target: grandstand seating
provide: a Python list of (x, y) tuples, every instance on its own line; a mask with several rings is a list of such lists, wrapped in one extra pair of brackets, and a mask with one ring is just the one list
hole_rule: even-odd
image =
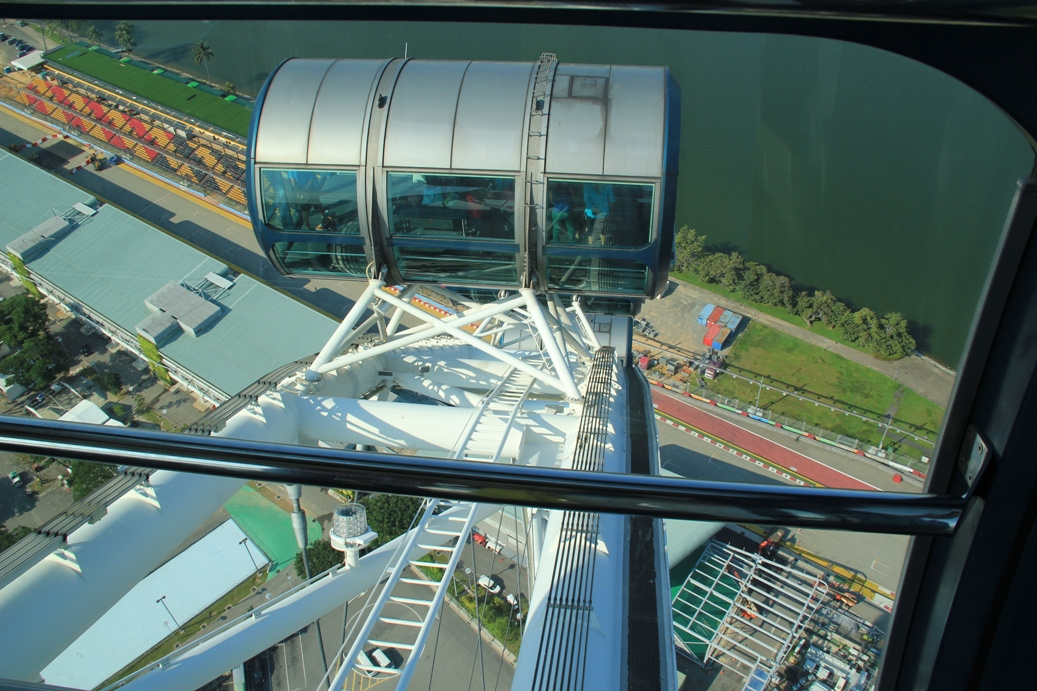
[(78, 112), (83, 112), (84, 108), (86, 107), (87, 101), (83, 96), (77, 93), (69, 93), (68, 97), (69, 105), (73, 106)]
[(126, 125), (138, 138), (144, 138), (148, 129), (146, 125), (138, 119), (134, 117), (127, 120)]
[(158, 122), (154, 124), (104, 103), (104, 99), (87, 90), (75, 79), (65, 76), (62, 83), (37, 76), (15, 97), (16, 101), (119, 150), (125, 151), (241, 204), (247, 203), (241, 184), (245, 173), (244, 148), (235, 153), (235, 143), (224, 144), (230, 149), (215, 151), (204, 143), (210, 133), (198, 131), (195, 138), (181, 136)]

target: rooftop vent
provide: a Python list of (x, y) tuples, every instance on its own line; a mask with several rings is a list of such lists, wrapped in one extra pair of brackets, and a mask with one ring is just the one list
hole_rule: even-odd
[(169, 283), (145, 300), (145, 305), (154, 313), (136, 326), (137, 333), (157, 344), (172, 336), (177, 325), (190, 335), (196, 337), (219, 319), (221, 312), (219, 306), (214, 304), (176, 283)]

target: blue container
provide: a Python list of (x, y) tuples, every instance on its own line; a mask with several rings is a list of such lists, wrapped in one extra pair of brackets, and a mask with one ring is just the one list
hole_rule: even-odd
[(699, 324), (705, 326), (708, 318), (715, 308), (715, 305), (711, 304), (706, 304), (702, 311), (700, 313), (697, 319)]

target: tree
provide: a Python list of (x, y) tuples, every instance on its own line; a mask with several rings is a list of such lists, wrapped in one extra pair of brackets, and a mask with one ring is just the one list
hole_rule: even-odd
[(227, 96), (237, 94), (237, 88), (235, 84), (228, 81), (223, 84), (223, 90)]
[(745, 262), (742, 256), (735, 251), (729, 254), (719, 253), (706, 254), (698, 263), (697, 272), (706, 281), (712, 283), (718, 283), (724, 287), (733, 290), (738, 286), (745, 267)]
[(363, 498), (360, 503), (366, 507), (368, 523), (371, 529), (377, 532), (379, 536), (372, 547), (376, 547), (397, 537), (409, 529), (422, 502), (421, 498), (384, 494), (375, 494)]
[(116, 469), (113, 465), (74, 460), (68, 464), (71, 472), (67, 482), (72, 491), (73, 500), (78, 501), (84, 498), (103, 485), (110, 479), (116, 475)]
[(122, 382), (121, 377), (117, 371), (109, 370), (103, 375), (102, 382), (103, 388), (112, 395), (119, 395), (122, 390)]
[(698, 235), (696, 230), (683, 226), (677, 233), (675, 239), (675, 271), (683, 272), (692, 270), (703, 254), (706, 237)]
[(17, 526), (12, 530), (9, 531), (5, 526), (0, 525), (0, 553), (13, 545), (21, 539), (30, 534), (32, 530), (25, 526)]
[(27, 388), (43, 389), (54, 381), (63, 369), (64, 355), (59, 344), (48, 334), (39, 336), (23, 343), (20, 349), (0, 361), (0, 369), (12, 375), (15, 382)]
[(818, 319), (832, 328), (838, 327), (849, 309), (829, 291), (815, 291), (813, 296), (809, 296), (806, 300), (801, 300), (798, 306), (801, 315), (807, 322), (808, 326)]
[(781, 307), (791, 312), (795, 312), (796, 302), (796, 295), (793, 289), (791, 278), (768, 271), (761, 284), (762, 303)]
[(895, 312), (887, 314), (879, 320), (879, 330), (875, 346), (876, 354), (885, 359), (899, 359), (912, 353), (916, 345), (915, 341), (908, 331), (908, 324), (901, 314)]
[(748, 262), (741, 274), (738, 286), (738, 289), (742, 297), (747, 301), (761, 303), (765, 302), (764, 282), (767, 276), (770, 272), (762, 265), (756, 262)]
[(192, 48), (194, 63), (205, 66), (208, 83), (212, 81), (209, 73), (209, 64), (214, 58), (214, 53), (209, 44), (204, 41), (197, 41)]
[(842, 323), (842, 331), (844, 336), (853, 343), (861, 347), (873, 350), (881, 328), (879, 318), (872, 309), (866, 307), (846, 316)]
[(103, 39), (103, 35), (93, 24), (87, 29), (86, 36), (87, 40), (92, 44), (96, 45), (101, 43)]
[(25, 294), (9, 298), (0, 303), (0, 338), (13, 348), (21, 347), (26, 342), (44, 335), (49, 337), (48, 318), (46, 307), (43, 302)]
[[(343, 554), (333, 549), (329, 543), (317, 538), (305, 549), (310, 568), (310, 575), (315, 576), (324, 572), (336, 565), (343, 563)], [(295, 571), (300, 578), (305, 578), (305, 567), (301, 550), (296, 556), (294, 563)]]
[(136, 45), (136, 42), (134, 34), (135, 28), (132, 22), (126, 21), (122, 21), (117, 24), (115, 28), (114, 35), (115, 40), (122, 48), (127, 53), (132, 52)]
[(82, 20), (74, 19), (70, 19), (64, 21), (65, 26), (69, 36), (77, 35), (81, 32), (83, 23)]

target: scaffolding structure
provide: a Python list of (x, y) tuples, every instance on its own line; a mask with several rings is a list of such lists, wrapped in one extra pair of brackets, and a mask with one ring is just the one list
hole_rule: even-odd
[(712, 540), (676, 595), (672, 604), (676, 647), (704, 668), (715, 662), (744, 678), (747, 688), (763, 688), (786, 657), (823, 600), (828, 589), (821, 574), (802, 571), (789, 564)]

